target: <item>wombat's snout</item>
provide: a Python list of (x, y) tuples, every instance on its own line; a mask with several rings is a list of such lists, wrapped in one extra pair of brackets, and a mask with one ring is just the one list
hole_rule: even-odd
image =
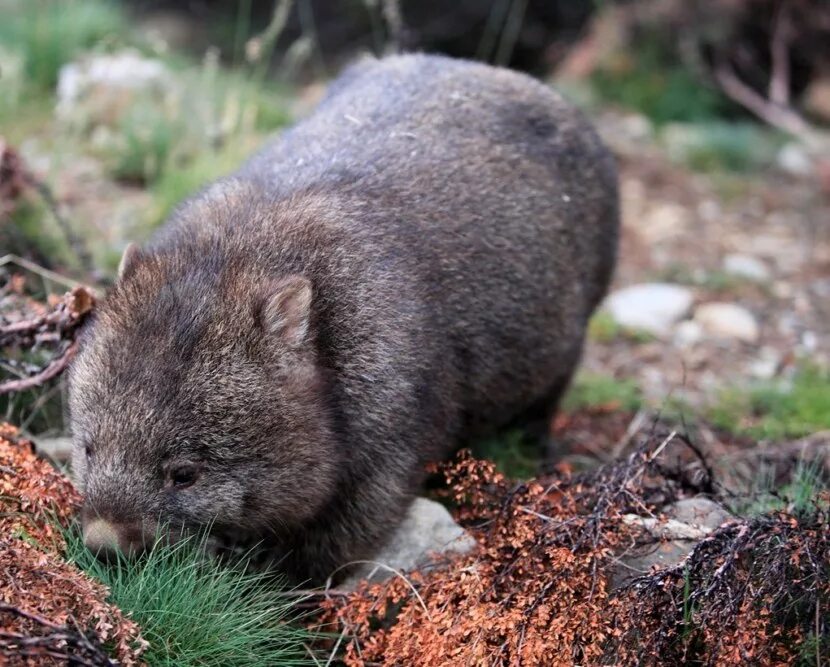
[(89, 521), (83, 528), (84, 545), (100, 559), (106, 562), (111, 562), (117, 559), (119, 553), (129, 557), (139, 555), (145, 551), (147, 546), (147, 540), (144, 531), (138, 526), (126, 524), (116, 524), (100, 518)]

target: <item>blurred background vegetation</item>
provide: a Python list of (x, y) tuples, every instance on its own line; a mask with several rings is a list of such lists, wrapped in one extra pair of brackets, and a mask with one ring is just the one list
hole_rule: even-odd
[[(358, 55), (420, 50), (470, 58), (519, 69), (552, 84), (586, 110), (622, 162), (624, 223), (651, 244), (650, 255), (624, 238), (618, 285), (657, 280), (693, 289), (697, 300), (735, 300), (752, 309), (772, 350), (733, 343), (760, 358), (745, 361), (776, 368), (750, 388), (734, 389), (743, 372), (722, 372), (723, 387), (695, 386), (716, 404), (707, 415), (723, 429), (786, 437), (829, 428), (824, 338), (814, 330), (827, 318), (823, 312), (795, 327), (806, 342), (770, 335), (775, 318), (785, 321), (804, 284), (820, 296), (828, 269), (823, 259), (792, 284), (784, 267), (758, 279), (723, 267), (721, 259), (738, 241), (720, 242), (710, 256), (687, 256), (700, 236), (694, 224), (722, 225), (728, 238), (727, 212), (735, 218), (735, 230), (777, 228), (783, 216), (803, 208), (803, 219), (785, 224), (815, 252), (826, 239), (821, 226), (830, 187), (830, 4), (829, 0), (188, 0), (0, 0), (0, 263), (0, 285), (8, 294), (14, 273), (25, 276), (25, 294), (38, 300), (65, 289), (72, 279), (106, 287), (127, 241), (144, 241), (182, 199), (238, 165), (269, 136), (313, 108), (329, 78)], [(591, 324), (587, 374), (580, 378), (566, 407), (577, 410), (612, 404), (633, 412), (674, 385), (622, 373), (619, 359), (661, 346), (668, 358), (645, 360), (636, 367), (664, 369), (673, 359), (664, 336), (624, 324), (603, 310)], [(0, 415), (37, 434), (62, 432), (62, 391), (59, 384), (47, 390), (0, 397)], [(798, 198), (758, 207), (758, 192), (771, 193), (771, 183), (791, 183)], [(654, 228), (684, 227), (685, 240), (666, 250), (648, 239)], [(1, 370), (12, 377), (39, 360), (18, 358)], [(20, 302), (6, 300), (0, 314), (13, 319)], [(776, 262), (758, 251), (756, 275)], [(721, 339), (708, 353), (713, 361), (725, 348)], [(42, 271), (20, 270), (20, 261), (35, 263)]]
[[(155, 227), (179, 200), (206, 181), (233, 168), (267, 133), (285, 125), (304, 103), (291, 92), (302, 86), (309, 101), (316, 95), (311, 82), (326, 80), (357, 54), (415, 50), (439, 52), (514, 67), (557, 82), (566, 93), (588, 108), (611, 104), (636, 111), (660, 133), (671, 154), (698, 170), (743, 170), (771, 163), (785, 141), (784, 132), (814, 141), (813, 120), (827, 121), (830, 60), (830, 6), (825, 0), (640, 0), (632, 3), (597, 0), (428, 0), (355, 0), (336, 2), (321, 0), (205, 0), (186, 2), (147, 0), (1, 0), (0, 5), (0, 130), (8, 146), (39, 139), (50, 153), (47, 169), (54, 180), (79, 154), (97, 159), (114, 182), (144, 186), (153, 197), (140, 223), (118, 228), (101, 248), (94, 228), (90, 243), (95, 267), (111, 272), (125, 239)], [(15, 224), (0, 236), (4, 248), (42, 262), (71, 265), (79, 259), (63, 247), (67, 230), (42, 228), (36, 203), (24, 202), (15, 212)], [(59, 120), (57, 131), (43, 131)]]

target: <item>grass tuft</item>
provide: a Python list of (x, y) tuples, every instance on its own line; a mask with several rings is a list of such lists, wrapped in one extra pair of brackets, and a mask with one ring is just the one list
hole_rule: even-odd
[(830, 429), (830, 372), (813, 366), (804, 366), (796, 374), (791, 383), (769, 382), (758, 384), (748, 390), (732, 389), (724, 390), (719, 397), (718, 404), (710, 410), (709, 417), (714, 424), (731, 432), (744, 433), (756, 438), (776, 440), (785, 438), (802, 437), (815, 432)]
[(574, 411), (582, 409), (600, 408), (611, 410), (622, 410), (632, 412), (642, 407), (643, 401), (641, 393), (635, 381), (631, 380), (619, 380), (612, 377), (589, 373), (579, 373), (575, 379), (569, 391), (564, 398), (562, 406), (565, 411)]
[(528, 480), (538, 474), (543, 452), (540, 444), (536, 442), (521, 429), (516, 429), (473, 443), (471, 448), (475, 458), (492, 461), (500, 472), (511, 479)]
[(22, 56), (24, 70), (30, 85), (41, 90), (49, 90), (55, 86), (60, 68), (81, 52), (107, 41), (121, 41), (127, 33), (128, 23), (118, 4), (107, 0), (10, 0), (0, 5), (0, 44)]
[(66, 556), (68, 560), (109, 587), (111, 601), (134, 619), (141, 627), (143, 636), (151, 645), (143, 657), (147, 664), (157, 667), (221, 666), (258, 667), (309, 665), (315, 663), (305, 647), (310, 638), (309, 632), (296, 624), (295, 601), (285, 595), (280, 580), (271, 575), (245, 572), (244, 563), (229, 565), (203, 557), (203, 539), (193, 538), (171, 545), (159, 543), (144, 557), (131, 561), (124, 558), (111, 565), (102, 564), (84, 547), (79, 528), (75, 525), (66, 532)]
[(589, 339), (599, 343), (609, 344), (617, 340), (622, 340), (636, 344), (642, 344), (654, 341), (656, 337), (648, 331), (624, 326), (618, 323), (611, 314), (601, 309), (593, 315), (589, 322), (587, 333)]

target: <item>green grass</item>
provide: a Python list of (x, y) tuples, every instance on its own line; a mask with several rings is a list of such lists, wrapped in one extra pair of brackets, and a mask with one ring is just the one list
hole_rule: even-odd
[(180, 202), (214, 180), (231, 172), (240, 165), (249, 154), (254, 151), (259, 141), (254, 140), (240, 140), (216, 150), (207, 150), (194, 157), (192, 161), (178, 169), (168, 169), (163, 172), (150, 188), (154, 201), (153, 209), (148, 213), (148, 226), (153, 228), (160, 224)]
[(0, 0), (0, 45), (21, 57), (28, 84), (37, 89), (52, 89), (56, 84), (60, 68), (82, 52), (105, 43), (114, 44), (122, 42), (129, 28), (128, 21), (117, 3), (105, 0)]
[(642, 396), (636, 382), (632, 380), (620, 380), (603, 375), (588, 373), (580, 373), (576, 377), (570, 389), (563, 400), (562, 408), (567, 411), (599, 407), (606, 407), (626, 411), (635, 411), (641, 407), (643, 403)]
[(659, 125), (671, 122), (690, 122), (716, 118), (733, 107), (716, 89), (701, 84), (697, 76), (677, 61), (662, 35), (653, 33), (643, 35), (636, 45), (636, 49), (618, 54), (595, 73), (592, 78), (592, 83), (600, 99), (638, 111)]
[(296, 623), (297, 616), (292, 599), (286, 597), (279, 583), (272, 576), (246, 573), (241, 565), (224, 565), (203, 557), (198, 539), (185, 540), (173, 546), (158, 544), (146, 557), (133, 561), (124, 560), (112, 565), (101, 564), (84, 546), (79, 528), (73, 527), (66, 534), (68, 560), (110, 588), (110, 600), (137, 621), (150, 647), (143, 658), (152, 667), (196, 667), (217, 666), (261, 667), (311, 665), (313, 660), (304, 646), (311, 638), (310, 633)]
[(709, 418), (716, 425), (731, 432), (747, 434), (758, 439), (776, 440), (801, 437), (819, 431), (830, 429), (830, 372), (811, 366), (804, 366), (796, 374), (791, 383), (773, 382), (760, 383), (746, 390), (733, 388), (722, 391), (717, 404), (709, 410)]
[[(199, 68), (179, 63), (171, 64), (176, 82), (173, 94), (162, 105), (155, 95), (144, 97), (137, 95), (126, 112), (117, 119), (108, 140), (98, 151), (110, 174), (117, 180), (139, 183), (152, 187), (165, 178), (169, 181), (160, 188), (163, 192), (171, 188), (170, 182), (185, 181), (198, 187), (233, 168), (267, 133), (285, 126), (291, 119), (287, 109), (287, 93), (274, 84), (257, 82), (254, 75), (220, 69), (215, 63), (207, 62)], [(189, 195), (194, 188), (174, 188), (176, 194)], [(179, 176), (196, 164), (190, 174)]]
[(739, 498), (733, 508), (736, 513), (743, 516), (758, 516), (767, 513), (786, 510), (796, 515), (805, 515), (816, 511), (817, 507), (827, 510), (827, 501), (822, 499), (822, 494), (828, 490), (828, 484), (822, 473), (823, 465), (814, 461), (801, 460), (793, 472), (791, 478), (785, 485), (775, 488), (775, 468), (767, 465), (759, 469), (753, 489), (746, 498)]
[(784, 143), (783, 136), (754, 123), (717, 120), (705, 120), (693, 124), (673, 125), (665, 127), (661, 135), (662, 141), (671, 157), (697, 171), (706, 172), (736, 172), (743, 173), (769, 166), (774, 163), (778, 151)]

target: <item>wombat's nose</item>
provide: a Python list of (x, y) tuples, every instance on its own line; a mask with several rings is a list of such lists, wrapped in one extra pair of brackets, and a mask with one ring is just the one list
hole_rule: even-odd
[(129, 557), (137, 556), (144, 552), (147, 546), (147, 537), (139, 524), (115, 524), (99, 518), (91, 521), (86, 525), (83, 532), (84, 542), (87, 548), (105, 562), (112, 562), (117, 559), (119, 553)]
[(118, 533), (112, 524), (102, 519), (92, 520), (83, 530), (84, 545), (100, 559), (111, 563), (117, 556), (119, 548), (119, 538)]

